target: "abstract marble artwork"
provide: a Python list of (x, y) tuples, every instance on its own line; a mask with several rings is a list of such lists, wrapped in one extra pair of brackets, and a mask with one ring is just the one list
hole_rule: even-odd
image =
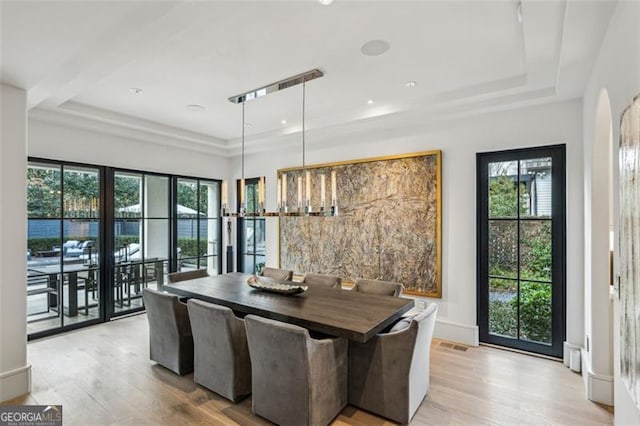
[[(321, 174), (326, 176), (325, 197), (329, 206), (331, 198), (329, 180), (332, 171), (336, 171), (339, 215), (335, 217), (281, 217), (280, 222), (280, 266), (285, 269), (293, 269), (297, 275), (311, 272), (337, 275), (347, 282), (353, 282), (357, 278), (378, 279), (403, 283), (406, 293), (441, 298), (441, 151), (433, 151), (307, 167), (311, 174), (311, 204), (314, 211), (318, 210), (320, 204)], [(285, 171), (287, 186), (290, 190), (287, 194), (287, 204), (292, 211), (297, 204), (297, 186), (302, 173), (300, 169), (288, 169), (277, 172), (280, 179)]]
[(621, 342), (620, 347), (621, 377), (636, 404), (640, 409), (640, 250), (640, 97), (637, 96), (632, 104), (626, 109), (621, 121), (619, 154), (620, 186), (619, 260), (620, 266), (620, 324)]

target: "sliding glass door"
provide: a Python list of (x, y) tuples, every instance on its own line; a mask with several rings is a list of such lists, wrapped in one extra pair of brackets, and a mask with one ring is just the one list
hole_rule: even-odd
[(28, 231), (27, 238), (27, 316), (28, 334), (32, 335), (64, 328), (71, 328), (83, 323), (99, 321), (102, 317), (101, 300), (101, 269), (100, 259), (101, 237), (101, 189), (102, 169), (87, 166), (33, 161), (28, 163), (27, 174)]

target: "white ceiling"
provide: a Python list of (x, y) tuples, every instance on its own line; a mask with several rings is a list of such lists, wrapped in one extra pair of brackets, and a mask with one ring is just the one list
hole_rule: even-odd
[[(394, 125), (405, 126), (428, 117), (480, 112), (581, 97), (615, 4), (613, 0), (576, 1), (548, 0), (522, 0), (522, 23), (517, 22), (517, 0), (476, 1), (359, 1), (337, 0), (330, 6), (319, 6), (315, 0), (264, 1), (1, 1), (1, 81), (28, 90), (28, 104), (35, 117), (80, 117), (159, 135), (166, 135), (214, 150), (234, 152), (241, 130), (241, 107), (226, 98), (317, 67), (326, 75), (307, 84), (307, 129), (322, 130), (357, 123), (376, 117), (393, 120)], [(255, 147), (301, 131), (301, 90), (298, 86), (246, 103), (247, 136)], [(365, 56), (359, 51), (364, 42), (382, 38), (392, 46), (388, 52), (378, 57)], [(187, 111), (189, 103), (205, 106), (204, 112)], [(404, 86), (409, 79), (418, 82), (414, 89)], [(135, 96), (129, 89), (135, 87), (145, 91)]]

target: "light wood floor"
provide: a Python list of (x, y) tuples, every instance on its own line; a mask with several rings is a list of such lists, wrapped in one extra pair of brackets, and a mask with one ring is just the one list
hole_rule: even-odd
[[(28, 355), (32, 368), (32, 394), (9, 402), (7, 404), (62, 404), (64, 425), (220, 424), (259, 425), (268, 423), (252, 414), (250, 397), (235, 405), (195, 384), (191, 375), (180, 377), (150, 361), (148, 350), (148, 329), (146, 315), (139, 315), (29, 343)], [(612, 424), (612, 414), (606, 409), (587, 400), (581, 378), (557, 362), (486, 347), (468, 348), (434, 340), (431, 352), (431, 388), (411, 424), (428, 425), (489, 424), (493, 425), (540, 424), (569, 425)], [(348, 405), (334, 421), (333, 425), (389, 425), (385, 420)]]

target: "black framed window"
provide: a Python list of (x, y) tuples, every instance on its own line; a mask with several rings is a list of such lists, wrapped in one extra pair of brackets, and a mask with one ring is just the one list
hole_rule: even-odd
[(111, 314), (116, 315), (143, 309), (142, 289), (146, 287), (161, 289), (172, 258), (171, 247), (170, 176), (166, 175), (120, 170), (113, 170), (113, 206), (112, 210), (113, 274), (110, 281)]
[(33, 339), (108, 320), (113, 317), (145, 309), (142, 302), (142, 289), (146, 287), (162, 289), (167, 273), (187, 268), (206, 268), (210, 274), (219, 274), (221, 267), (220, 181), (35, 158), (29, 158), (26, 180), (28, 196), (27, 275), (27, 308), (28, 338)]
[(221, 272), (221, 251), (220, 182), (211, 180), (184, 178), (176, 178), (176, 203), (174, 204), (176, 221), (175, 222), (176, 247), (178, 263), (177, 270), (181, 271), (193, 269), (207, 269), (210, 275), (217, 274)]
[(477, 154), (477, 204), (478, 321), (481, 341), (561, 358), (565, 331), (566, 256), (565, 215), (566, 184), (565, 171), (565, 145)]

